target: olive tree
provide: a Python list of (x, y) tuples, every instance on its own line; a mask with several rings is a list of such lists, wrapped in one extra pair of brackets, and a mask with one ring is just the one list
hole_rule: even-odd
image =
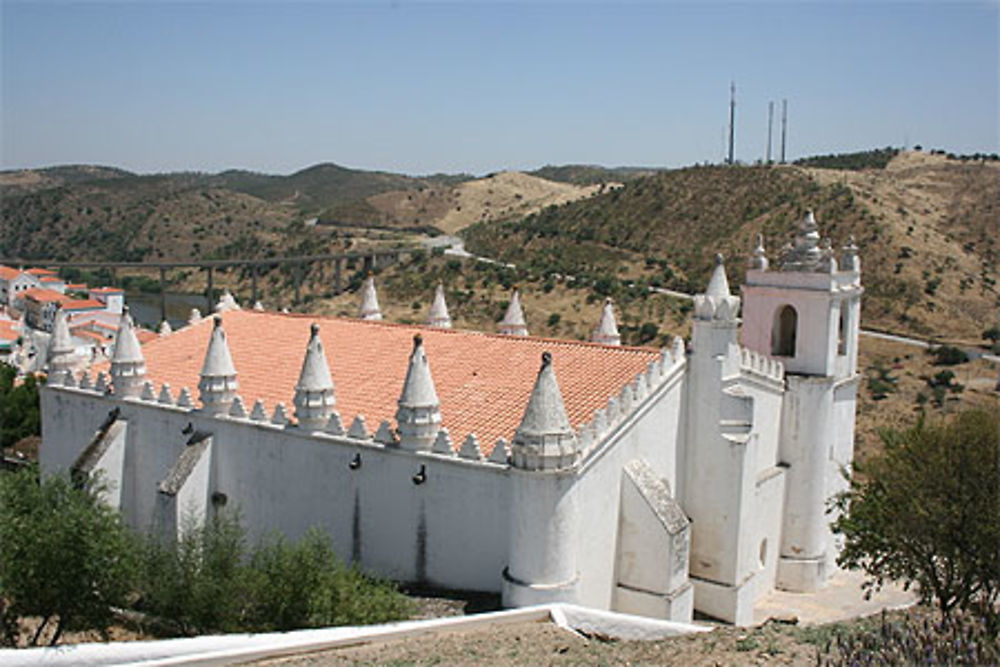
[(3, 612), (3, 644), (16, 643), (17, 619), (38, 616), (43, 620), (29, 642), (36, 645), (47, 627), (52, 633), (50, 643), (55, 645), (66, 630), (107, 629), (113, 617), (113, 607), (124, 606), (133, 584), (135, 550), (132, 536), (122, 523), (119, 515), (100, 501), (98, 483), (74, 484), (66, 475), (39, 475), (37, 468), (28, 468), (15, 472), (0, 473), (0, 606)]
[(883, 431), (884, 453), (863, 465), (856, 465), (848, 490), (836, 497), (832, 507), (840, 514), (831, 527), (844, 538), (844, 547), (837, 561), (841, 566), (865, 572), (870, 578), (866, 585), (872, 591), (889, 579), (917, 585), (924, 602), (935, 602), (946, 619), (955, 608), (965, 609), (978, 604), (995, 605), (1000, 597), (1000, 409), (961, 412), (952, 419), (928, 424), (923, 418), (913, 427), (903, 431)]

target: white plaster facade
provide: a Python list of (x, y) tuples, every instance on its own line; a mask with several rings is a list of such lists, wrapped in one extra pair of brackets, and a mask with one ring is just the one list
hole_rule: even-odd
[[(570, 425), (559, 385), (559, 367), (546, 352), (511, 445), (501, 441), (487, 459), (473, 434), (449, 434), (442, 426), (434, 384), (435, 359), (416, 337), (399, 395), (396, 424), (366, 425), (360, 416), (347, 429), (336, 410), (335, 392), (314, 327), (294, 398), (297, 423), (279, 405), (271, 419), (253, 396), (244, 405), (222, 326), (216, 323), (204, 356), (201, 403), (195, 407), (189, 393), (145, 382), (140, 350), (130, 342), (128, 317), (122, 317), (124, 347), (108, 378), (65, 377), (44, 387), (42, 465), (47, 470), (101, 471), (115, 491), (109, 498), (133, 525), (175, 535), (190, 517), (197, 523), (225, 506), (238, 508), (252, 538), (276, 529), (295, 539), (314, 525), (326, 531), (343, 557), (390, 578), (448, 588), (500, 592), (507, 607), (559, 601), (686, 622), (696, 610), (735, 624), (750, 624), (755, 601), (772, 590), (812, 591), (833, 571), (836, 548), (824, 513), (826, 500), (841, 487), (840, 468), (852, 461), (860, 287), (859, 266), (847, 250), (843, 272), (816, 248), (804, 222), (797, 249), (775, 272), (755, 258), (743, 289), (743, 346), (738, 342), (740, 298), (731, 294), (721, 257), (705, 294), (697, 296), (691, 349), (678, 339), (583, 425)], [(788, 305), (798, 312), (796, 327), (782, 326), (781, 311)], [(772, 338), (772, 328), (794, 336), (794, 345)], [(609, 354), (617, 348), (593, 345)]]

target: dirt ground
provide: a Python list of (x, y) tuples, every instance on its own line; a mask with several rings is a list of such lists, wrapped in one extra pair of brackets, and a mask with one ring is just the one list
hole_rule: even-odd
[(828, 640), (847, 626), (840, 624), (810, 627), (771, 623), (755, 628), (716, 627), (712, 632), (654, 641), (617, 641), (579, 635), (549, 623), (523, 623), (512, 625), (503, 625), (492, 629), (451, 633), (362, 645), (254, 663), (260, 665), (304, 666), (309, 665), (573, 665), (815, 665)]

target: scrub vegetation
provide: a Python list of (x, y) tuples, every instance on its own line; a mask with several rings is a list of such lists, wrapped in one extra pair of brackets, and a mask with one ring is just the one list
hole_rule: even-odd
[(190, 528), (178, 542), (135, 533), (124, 524), (120, 515), (101, 502), (101, 481), (75, 480), (59, 475), (40, 475), (35, 467), (0, 474), (0, 646), (57, 644), (66, 632), (95, 630), (107, 639), (108, 628), (126, 617), (146, 635), (162, 636), (245, 631), (281, 631), (299, 628), (376, 623), (407, 618), (413, 610), (410, 601), (391, 584), (340, 562), (327, 536), (315, 530), (294, 544), (276, 534), (250, 545), (237, 517), (223, 515), (201, 528)]

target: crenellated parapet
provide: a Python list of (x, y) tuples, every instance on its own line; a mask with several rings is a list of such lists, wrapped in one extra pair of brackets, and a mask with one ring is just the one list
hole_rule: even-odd
[(784, 366), (781, 361), (772, 358), (745, 347), (740, 346), (740, 370), (745, 373), (761, 377), (779, 383), (784, 380)]
[(670, 348), (661, 349), (659, 360), (650, 363), (645, 371), (638, 374), (632, 381), (625, 385), (617, 395), (610, 398), (604, 407), (594, 411), (589, 421), (582, 424), (577, 429), (581, 458), (593, 451), (624, 423), (638, 413), (643, 405), (653, 398), (664, 387), (680, 377), (686, 367), (686, 351), (684, 341), (681, 337), (675, 337)]

